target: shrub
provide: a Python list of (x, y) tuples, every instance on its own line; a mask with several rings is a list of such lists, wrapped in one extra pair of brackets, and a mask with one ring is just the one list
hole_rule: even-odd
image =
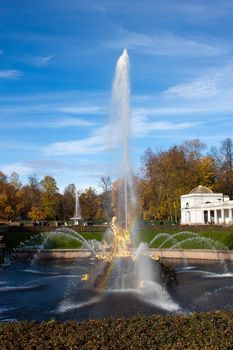
[(216, 311), (205, 313), (195, 313), (190, 315), (154, 316), (138, 316), (128, 319), (115, 319), (92, 320), (79, 322), (75, 321), (71, 321), (57, 322), (53, 320), (45, 322), (14, 322), (6, 324), (0, 324), (0, 349), (23, 349), (27, 350), (40, 349), (93, 349), (99, 349), (103, 350), (116, 349), (204, 349), (233, 349), (233, 312)]

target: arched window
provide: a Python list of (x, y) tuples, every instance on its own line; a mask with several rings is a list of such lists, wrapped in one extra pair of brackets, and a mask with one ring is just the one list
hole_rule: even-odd
[(186, 205), (186, 209), (189, 209), (189, 203), (187, 201)]
[(205, 204), (210, 204), (212, 202), (207, 201), (209, 202), (205, 202)]

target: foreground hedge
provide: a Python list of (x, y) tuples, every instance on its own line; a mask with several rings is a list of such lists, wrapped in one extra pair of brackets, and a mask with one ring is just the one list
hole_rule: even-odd
[(80, 322), (72, 321), (58, 322), (54, 321), (42, 322), (15, 322), (7, 324), (0, 324), (0, 349), (23, 349), (27, 350), (38, 349), (92, 349), (110, 350), (113, 349), (233, 349), (233, 311), (229, 312), (223, 312), (218, 311), (206, 313), (197, 313), (187, 316), (182, 315), (176, 316), (137, 316), (130, 319), (117, 319), (93, 320)]

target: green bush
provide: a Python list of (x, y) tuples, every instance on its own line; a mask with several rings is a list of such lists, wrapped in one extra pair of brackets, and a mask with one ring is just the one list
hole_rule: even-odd
[(98, 349), (104, 350), (117, 349), (121, 350), (126, 349), (217, 349), (233, 349), (233, 312), (216, 311), (205, 313), (195, 313), (190, 315), (156, 316), (136, 316), (130, 319), (116, 319), (92, 320), (80, 322), (73, 321), (57, 322), (53, 320), (45, 322), (14, 322), (6, 324), (0, 324), (0, 349), (23, 349), (27, 350), (40, 349), (70, 349), (89, 349), (93, 350)]

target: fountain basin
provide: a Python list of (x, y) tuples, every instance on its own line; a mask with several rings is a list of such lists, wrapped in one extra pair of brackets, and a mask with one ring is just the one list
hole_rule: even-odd
[[(164, 259), (183, 259), (187, 260), (216, 261), (233, 261), (233, 251), (219, 250), (211, 250), (183, 249), (182, 250), (178, 249), (171, 250), (169, 249), (148, 249), (147, 254), (154, 259), (158, 256)], [(39, 258), (43, 260), (44, 259), (72, 259), (91, 258), (93, 255), (93, 251), (86, 249), (44, 249), (40, 251)], [(31, 258), (36, 254), (36, 250), (31, 249), (20, 251), (20, 256), (24, 259)], [(134, 250), (131, 250), (133, 255)]]
[[(171, 303), (154, 303), (154, 300), (150, 300), (150, 293), (145, 294), (146, 298), (141, 298), (140, 291), (132, 288), (118, 290), (111, 287), (111, 283), (103, 285), (101, 290), (88, 289), (88, 284), (79, 277), (83, 274), (89, 273), (100, 265), (102, 261), (87, 259), (61, 259), (40, 261), (32, 265), (28, 262), (15, 262), (1, 271), (0, 286), (0, 322), (8, 319), (25, 320), (47, 320), (52, 318), (57, 320), (74, 319), (78, 320), (128, 316), (139, 314), (149, 315), (154, 314), (175, 314), (177, 310), (171, 310)], [(175, 268), (179, 284), (173, 285), (167, 289), (172, 301), (179, 306), (178, 312), (185, 313), (196, 311), (206, 311), (219, 309), (228, 310), (233, 309), (233, 273), (223, 273), (221, 264), (197, 263), (193, 266), (184, 266), (180, 261), (180, 264), (174, 264), (170, 260), (170, 267)], [(229, 262), (229, 267), (232, 271), (233, 264)]]

